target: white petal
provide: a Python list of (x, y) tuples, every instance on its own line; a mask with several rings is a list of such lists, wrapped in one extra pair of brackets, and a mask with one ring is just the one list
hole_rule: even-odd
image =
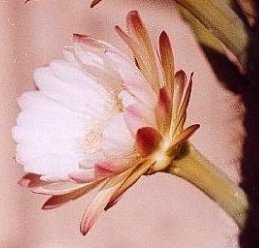
[(88, 134), (96, 129), (96, 123), (94, 119), (89, 118), (89, 116), (68, 110), (63, 106), (43, 95), (41, 92), (36, 91), (26, 93), (20, 98), (19, 103), (22, 110), (17, 120), (17, 126), (13, 128), (13, 136), (17, 143), (18, 141), (16, 159), (25, 166), (26, 171), (41, 174), (46, 174), (50, 176), (55, 176), (60, 173), (67, 174), (79, 168), (79, 163), (87, 157), (86, 143)]
[(111, 159), (112, 160), (118, 160), (119, 164), (121, 164), (121, 166), (130, 159), (132, 159), (133, 155), (134, 144), (135, 140), (132, 137), (125, 123), (122, 112), (113, 117), (108, 124), (108, 125), (104, 130), (102, 144), (102, 149), (107, 157)]
[(75, 42), (73, 48), (67, 47), (64, 52), (66, 59), (74, 64), (76, 64), (91, 78), (97, 83), (104, 87), (107, 91), (116, 96), (122, 88), (121, 78), (117, 71), (113, 67), (110, 63), (108, 58), (104, 53), (105, 49), (110, 49), (117, 50), (114, 48), (109, 48), (108, 45), (99, 42), (99, 41), (95, 40), (99, 45), (107, 47), (101, 49), (93, 48), (90, 46), (85, 46), (84, 44)]
[(68, 62), (62, 61), (58, 61), (51, 63), (51, 67), (48, 67), (37, 69), (34, 74), (35, 81), (41, 92), (42, 92), (47, 96), (63, 105), (71, 110), (85, 113), (95, 118), (106, 117), (108, 112), (109, 114), (114, 107), (115, 103), (112, 98), (106, 90), (84, 74), (78, 69), (71, 66)]
[(124, 90), (122, 90), (119, 94), (118, 96), (121, 101), (122, 101), (123, 107), (127, 107), (136, 103), (137, 101), (136, 97), (135, 97), (130, 94), (129, 93), (128, 91)]
[(133, 95), (140, 101), (144, 103), (147, 107), (154, 108), (155, 105), (157, 100), (156, 101), (156, 96), (154, 92), (151, 87), (140, 72), (133, 63), (129, 62), (125, 57), (120, 55), (117, 53), (107, 51), (106, 54), (107, 56), (111, 61), (116, 69), (119, 73), (122, 78), (124, 86)]
[(75, 153), (75, 155), (65, 155), (61, 156), (53, 154), (49, 154), (42, 157), (40, 157), (30, 160), (25, 164), (24, 169), (27, 171), (43, 175), (45, 175), (58, 178), (67, 178), (67, 176), (70, 172), (74, 171), (77, 166), (79, 160)]
[(102, 57), (93, 51), (91, 51), (88, 49), (83, 45), (79, 43), (74, 43), (74, 50), (75, 54), (80, 60), (83, 64), (87, 65), (91, 65), (95, 66), (99, 68), (103, 68), (103, 66), (104, 62)]
[(149, 107), (146, 106), (142, 103), (135, 97), (134, 97), (126, 91), (121, 91), (119, 95), (119, 98), (122, 102), (124, 109), (130, 108), (130, 107), (134, 106), (138, 113), (140, 113), (141, 117), (143, 120), (143, 122), (154, 127), (156, 125), (155, 116), (155, 111)]

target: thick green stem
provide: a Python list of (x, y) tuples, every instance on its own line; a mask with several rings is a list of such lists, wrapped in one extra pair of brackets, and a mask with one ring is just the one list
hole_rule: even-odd
[(188, 181), (197, 187), (201, 190), (217, 203), (221, 208), (233, 218), (240, 228), (244, 227), (247, 215), (248, 203), (246, 195), (242, 189), (232, 181), (221, 171), (217, 168), (210, 162), (199, 152), (192, 146), (188, 146), (187, 154), (176, 160), (175, 160), (173, 165), (169, 167), (168, 172), (172, 174), (180, 177)]

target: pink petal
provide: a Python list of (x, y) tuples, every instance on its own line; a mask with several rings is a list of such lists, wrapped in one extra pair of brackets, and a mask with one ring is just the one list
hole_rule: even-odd
[(174, 58), (170, 41), (168, 36), (166, 32), (164, 30), (160, 35), (159, 40), (159, 44), (161, 63), (163, 69), (166, 85), (167, 88), (170, 93), (172, 92), (172, 88), (174, 81)]
[(117, 48), (111, 45), (111, 44), (101, 40), (98, 40), (90, 36), (81, 34), (73, 34), (73, 39), (74, 43), (79, 43), (85, 45), (86, 48), (90, 51), (95, 51), (96, 53), (100, 53), (100, 52), (104, 53), (106, 51), (110, 51), (115, 52), (119, 54), (123, 54)]
[(128, 188), (129, 188), (144, 174), (145, 174), (152, 165), (152, 163), (144, 163), (142, 164), (137, 166), (135, 170), (133, 172), (125, 181), (121, 186), (113, 195), (110, 200), (108, 204), (106, 205), (105, 210), (107, 210), (116, 204), (118, 201)]
[(83, 235), (86, 235), (90, 229), (104, 210), (104, 208), (107, 203), (114, 192), (114, 190), (112, 187), (110, 190), (104, 191), (106, 190), (101, 190), (94, 199), (90, 206), (87, 209), (87, 210), (84, 215), (80, 225), (80, 230)]
[(54, 195), (49, 198), (44, 204), (42, 207), (42, 209), (52, 209), (60, 206), (70, 201), (75, 200), (88, 193), (98, 186), (103, 184), (103, 181), (96, 181), (96, 182), (89, 184), (86, 185), (82, 187), (83, 186), (71, 190), (66, 193)]
[(41, 175), (36, 174), (32, 173), (28, 173), (24, 175), (18, 182), (19, 185), (23, 187), (27, 187), (32, 188), (42, 186), (46, 184), (48, 184), (48, 182), (41, 180)]
[(105, 46), (100, 42), (99, 42), (95, 39), (94, 39), (89, 36), (81, 34), (73, 34), (73, 41), (76, 43), (80, 43), (85, 45), (89, 47), (91, 47), (91, 49), (97, 48), (95, 49), (99, 50), (103, 50), (103, 51), (105, 50)]
[(186, 117), (186, 113), (190, 98), (192, 87), (192, 74), (190, 78), (189, 82), (182, 97), (180, 104), (178, 108), (178, 112), (175, 120), (174, 127), (174, 133), (179, 133), (181, 130), (184, 124)]
[(171, 106), (171, 101), (170, 96), (168, 92), (166, 87), (164, 87), (160, 89), (159, 96), (159, 101), (158, 103), (160, 107), (160, 109), (168, 115), (170, 114)]
[(91, 184), (78, 184), (74, 182), (59, 182), (61, 183), (53, 182), (55, 183), (50, 183), (47, 185), (41, 186), (36, 188), (31, 191), (36, 194), (49, 195), (63, 195), (74, 191), (80, 188), (86, 187), (87, 186)]
[(95, 222), (104, 210), (104, 209), (113, 195), (128, 177), (131, 174), (135, 167), (133, 167), (122, 173), (115, 176), (106, 182), (99, 191), (98, 193), (93, 200), (86, 210), (82, 219), (80, 227), (80, 230), (83, 235), (86, 235)]
[(199, 124), (195, 124), (190, 126), (189, 127), (182, 131), (179, 135), (174, 138), (172, 146), (180, 146), (178, 145), (182, 144), (188, 140), (189, 138), (200, 126)]
[(192, 87), (192, 81), (193, 73), (192, 73), (188, 84), (184, 93), (182, 97), (181, 103), (180, 103), (178, 115), (181, 116), (185, 113), (186, 113), (187, 108), (189, 103)]
[[(138, 66), (137, 66), (141, 71), (144, 74), (142, 75), (147, 75), (148, 73), (145, 62), (145, 57), (143, 57), (143, 55), (141, 51), (141, 47), (139, 46), (135, 40), (134, 40), (118, 26), (115, 26), (115, 29), (118, 34), (122, 40), (126, 43), (131, 50), (135, 58), (136, 62)], [(155, 88), (154, 90), (156, 90)]]
[(141, 57), (144, 58), (143, 60), (145, 64), (145, 68), (143, 72), (150, 83), (153, 89), (157, 92), (159, 89), (159, 79), (157, 67), (156, 63), (156, 59), (154, 53), (150, 38), (146, 29), (137, 11), (132, 11), (128, 13), (127, 18), (127, 26), (129, 33), (141, 48)]
[(173, 114), (174, 120), (177, 116), (177, 115), (181, 101), (184, 90), (187, 84), (187, 77), (184, 71), (180, 70), (175, 75), (174, 91), (173, 100)]
[(161, 88), (159, 94), (159, 99), (158, 104), (156, 110), (156, 118), (160, 132), (163, 134), (169, 129), (171, 120), (172, 110), (172, 105), (170, 96), (168, 91), (166, 87)]
[(143, 155), (149, 155), (153, 153), (159, 146), (159, 145), (162, 140), (162, 136), (156, 129), (149, 127), (145, 127), (138, 130), (136, 140), (136, 147), (139, 153)]

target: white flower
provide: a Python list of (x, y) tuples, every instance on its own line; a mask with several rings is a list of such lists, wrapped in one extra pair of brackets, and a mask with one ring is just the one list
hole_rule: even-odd
[(49, 66), (37, 69), (34, 74), (37, 90), (25, 93), (19, 98), (19, 104), (21, 111), (17, 119), (17, 125), (13, 130), (13, 136), (17, 143), (17, 161), (22, 164), (27, 173), (19, 183), (34, 188), (32, 192), (52, 195), (43, 207), (47, 209), (56, 207), (70, 200), (76, 199), (93, 189), (98, 187), (98, 192), (95, 198), (85, 212), (81, 225), (81, 233), (86, 234), (97, 218), (103, 211), (113, 205), (122, 194), (142, 175), (165, 170), (175, 159), (182, 145), (200, 125), (193, 125), (184, 130), (183, 126), (186, 118), (186, 112), (191, 90), (191, 79), (188, 83), (185, 73), (181, 70), (174, 75), (174, 66), (172, 50), (167, 34), (162, 31), (159, 42), (159, 58), (156, 57), (148, 35), (137, 12), (133, 11), (128, 14), (127, 23), (130, 36), (117, 26), (116, 29), (121, 38), (126, 42), (133, 52), (136, 62), (135, 64), (126, 56), (109, 44), (84, 35), (74, 35), (74, 44), (64, 50), (65, 59), (52, 61)]

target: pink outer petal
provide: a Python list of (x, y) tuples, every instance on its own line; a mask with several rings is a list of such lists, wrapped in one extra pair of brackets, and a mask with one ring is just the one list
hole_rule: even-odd
[[(141, 48), (135, 40), (134, 40), (118, 26), (115, 26), (115, 29), (118, 34), (121, 38), (129, 47), (132, 51), (133, 54), (138, 68), (139, 68), (143, 75), (147, 75), (148, 74), (145, 62), (145, 55), (144, 58), (141, 49)], [(155, 91), (157, 90), (155, 89), (154, 89)]]
[(155, 150), (159, 148), (160, 143), (162, 140), (162, 136), (156, 129), (149, 127), (145, 127), (138, 130), (136, 140), (136, 148), (139, 153), (146, 156), (151, 154), (156, 151)]
[(160, 89), (159, 95), (159, 99), (156, 110), (156, 118), (159, 129), (163, 135), (170, 127), (170, 125), (172, 110), (172, 105), (170, 97), (168, 91), (166, 87), (164, 87)]
[(179, 135), (175, 137), (173, 141), (172, 146), (178, 146), (182, 144), (188, 140), (189, 138), (200, 126), (199, 124), (195, 124), (190, 126), (189, 127), (182, 131)]
[(128, 188), (132, 186), (142, 175), (146, 173), (153, 164), (151, 163), (144, 163), (140, 165), (134, 170), (134, 171), (125, 181), (121, 186), (113, 195), (110, 200), (108, 204), (106, 205), (105, 210), (107, 210), (116, 204), (118, 201)]
[(183, 126), (186, 118), (186, 113), (188, 105), (189, 104), (192, 87), (192, 78), (193, 74), (192, 73), (189, 82), (186, 86), (186, 88), (182, 96), (181, 101), (179, 106), (178, 111), (176, 118), (172, 127), (174, 128), (173, 133), (174, 135), (177, 134), (182, 131)]
[(160, 89), (159, 96), (159, 100), (158, 105), (159, 103), (160, 108), (166, 115), (170, 115), (171, 109), (171, 100), (166, 87), (164, 87)]
[(104, 208), (107, 204), (109, 201), (109, 200), (116, 189), (112, 188), (111, 188), (107, 190), (101, 190), (94, 199), (90, 206), (87, 209), (87, 210), (84, 215), (80, 225), (80, 230), (83, 235), (86, 235), (90, 229), (104, 210)]
[(92, 48), (93, 49), (102, 50), (104, 51), (106, 47), (106, 46), (102, 44), (103, 43), (97, 41), (97, 40), (92, 38), (89, 36), (81, 34), (73, 34), (73, 41), (76, 43), (80, 43), (84, 45)]
[(66, 182), (62, 182), (58, 183), (59, 182), (50, 183), (46, 185), (38, 187), (32, 190), (32, 192), (36, 194), (47, 195), (63, 195), (69, 193), (70, 193), (79, 189), (87, 187), (93, 184), (94, 183), (89, 183), (79, 184), (74, 182), (68, 181), (64, 181)]
[(86, 46), (89, 51), (94, 51), (98, 53), (102, 52), (103, 53), (106, 51), (111, 51), (122, 55), (122, 52), (121, 54), (120, 50), (113, 46), (111, 44), (101, 40), (98, 40), (90, 36), (81, 34), (73, 34), (73, 42), (75, 43), (79, 43)]
[(36, 174), (32, 173), (28, 173), (24, 175), (18, 182), (19, 185), (23, 187), (27, 187), (30, 188), (42, 186), (48, 184), (48, 182), (41, 180), (41, 175)]
[(175, 77), (173, 93), (173, 116), (175, 120), (177, 117), (178, 112), (184, 90), (186, 87), (188, 80), (187, 82), (187, 77), (184, 71), (181, 70), (176, 72)]
[(161, 63), (164, 73), (164, 77), (166, 85), (167, 88), (171, 95), (172, 90), (172, 86), (174, 82), (174, 58), (170, 41), (168, 36), (166, 32), (164, 31), (160, 34), (159, 41), (159, 47)]
[(89, 184), (86, 185), (82, 187), (82, 186), (67, 192), (67, 193), (55, 195), (51, 196), (44, 204), (42, 207), (42, 209), (47, 210), (55, 208), (60, 206), (70, 201), (75, 200), (88, 193), (100, 185), (101, 185), (105, 182), (101, 181), (96, 181), (96, 182)]
[(86, 235), (95, 222), (101, 214), (115, 192), (120, 188), (123, 183), (129, 176), (135, 168), (136, 167), (131, 167), (126, 171), (120, 174), (115, 176), (106, 182), (99, 191), (97, 195), (95, 197), (92, 202), (86, 210), (83, 216), (80, 227), (80, 230), (83, 235)]
[(147, 75), (145, 75), (155, 91), (159, 91), (159, 79), (155, 56), (149, 35), (137, 11), (130, 11), (127, 16), (127, 25), (128, 31), (129, 33), (141, 48), (141, 55), (145, 64), (144, 65), (146, 70), (142, 71)]

